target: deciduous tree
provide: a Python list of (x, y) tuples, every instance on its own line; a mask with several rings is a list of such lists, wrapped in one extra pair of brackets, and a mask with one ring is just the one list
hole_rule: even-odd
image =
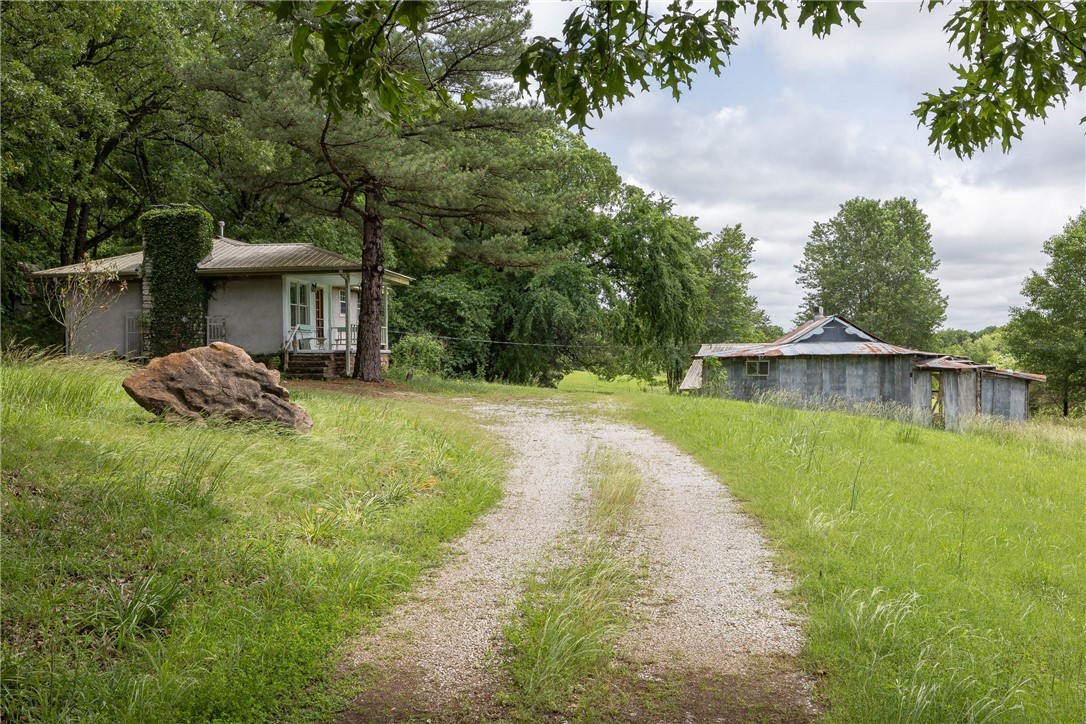
[[(148, 204), (177, 200), (173, 194), (189, 189), (177, 177), (185, 172), (184, 166), (201, 160), (184, 147), (193, 148), (200, 103), (183, 77), (187, 65), (215, 53), (210, 26), (218, 17), (210, 5), (186, 3), (135, 3), (110, 1), (93, 3), (6, 3), (0, 16), (3, 26), (3, 178), (5, 209), (2, 222), (5, 241), (47, 249), (62, 265), (77, 262), (116, 234), (127, 232)], [(164, 145), (183, 154), (157, 166), (149, 159)], [(174, 169), (165, 184), (163, 170), (167, 165)]]
[(598, 255), (600, 267), (606, 275), (604, 286), (608, 307), (613, 319), (615, 341), (628, 346), (633, 359), (626, 360), (624, 370), (648, 378), (663, 370), (670, 390), (677, 390), (703, 328), (707, 303), (707, 278), (698, 263), (698, 244), (707, 236), (697, 228), (694, 218), (674, 215), (671, 199), (648, 194), (636, 187), (626, 185), (609, 222)]
[[(663, 7), (652, 7), (646, 2), (582, 2), (573, 4), (560, 38), (537, 37), (523, 50), (515, 71), (522, 90), (533, 90), (572, 124), (584, 126), (591, 115), (598, 115), (653, 83), (671, 90), (676, 99), (690, 85), (700, 65), (719, 75), (738, 36), (734, 23), (741, 12), (753, 12), (753, 23), (778, 22), (785, 28), (793, 19), (821, 38), (848, 20), (859, 25), (864, 4), (856, 1), (809, 0), (794, 7), (780, 0), (744, 0), (697, 5), (690, 0), (674, 0)], [(930, 143), (967, 156), (998, 141), (1006, 151), (1022, 132), (1025, 118), (1044, 118), (1050, 108), (1065, 102), (1072, 90), (1086, 88), (1086, 7), (1083, 3), (1038, 1), (1004, 3), (978, 0), (957, 4), (944, 30), (962, 58), (955, 87), (926, 94), (914, 113), (931, 130)], [(426, 67), (405, 68), (394, 51), (398, 36), (425, 37), (441, 4), (431, 2), (327, 0), (313, 4), (296, 0), (279, 0), (268, 5), (280, 20), (291, 23), (296, 58), (314, 41), (329, 49), (328, 61), (315, 67), (311, 76), (314, 93), (324, 98), (332, 109), (366, 107), (377, 110), (397, 122), (410, 121), (457, 99), (439, 88)], [(928, 10), (947, 4), (947, 0), (927, 0)]]
[(1062, 232), (1045, 241), (1044, 251), (1051, 258), (1043, 272), (1031, 272), (1024, 282), (1022, 291), (1026, 299), (1026, 306), (1011, 308), (1012, 318), (1004, 330), (1005, 341), (1013, 355), (1031, 370), (1047, 374), (1049, 388), (1057, 393), (1065, 416), (1069, 415), (1075, 403), (1080, 403), (1086, 392), (1086, 208), (1067, 223)]
[(750, 269), (753, 258), (753, 247), (757, 240), (744, 232), (740, 223), (723, 229), (699, 249), (700, 261), (708, 277), (706, 321), (701, 336), (702, 342), (729, 342), (766, 341), (766, 329), (769, 324), (767, 315), (758, 305), (756, 298), (750, 292), (749, 285), (754, 276)]
[(79, 354), (84, 347), (86, 322), (93, 316), (109, 309), (127, 290), (127, 282), (119, 279), (117, 272), (97, 270), (88, 256), (83, 258), (81, 272), (42, 281), (42, 293), (49, 315), (65, 329), (65, 349), (70, 354)]
[(827, 222), (815, 224), (801, 262), (796, 267), (805, 296), (795, 322), (800, 323), (810, 318), (813, 307), (822, 306), (828, 314), (840, 314), (888, 342), (922, 349), (930, 343), (934, 331), (944, 320), (947, 301), (933, 275), (939, 265), (932, 246), (929, 222), (915, 201), (899, 198), (888, 201), (856, 198), (842, 204), (838, 213)]

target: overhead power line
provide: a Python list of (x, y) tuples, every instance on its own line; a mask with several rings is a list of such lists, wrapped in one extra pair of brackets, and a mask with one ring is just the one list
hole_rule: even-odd
[(600, 349), (631, 350), (639, 352), (648, 348), (644, 346), (639, 347), (624, 345), (598, 345), (576, 344), (546, 343), (521, 342), (498, 340), (474, 337), (461, 337), (441, 335), (403, 330), (390, 330), (390, 334), (395, 334), (401, 336), (409, 335), (442, 340), (482, 343), (496, 345), (574, 349)]

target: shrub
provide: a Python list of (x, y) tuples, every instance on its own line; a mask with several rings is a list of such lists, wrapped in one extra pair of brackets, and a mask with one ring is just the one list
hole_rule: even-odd
[(391, 351), (391, 362), (394, 367), (406, 369), (408, 380), (412, 376), (415, 370), (432, 374), (440, 374), (446, 359), (446, 351), (441, 342), (433, 338), (419, 335), (407, 335), (394, 345)]

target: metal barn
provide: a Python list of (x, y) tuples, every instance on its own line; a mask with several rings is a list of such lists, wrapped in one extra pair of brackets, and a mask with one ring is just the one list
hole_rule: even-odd
[(967, 359), (945, 356), (935, 359), (918, 362), (915, 369), (917, 374), (927, 374), (932, 376), (934, 393), (933, 409), (943, 414), (945, 427), (949, 429), (960, 429), (964, 420), (972, 415), (981, 414), (1016, 421), (1025, 421), (1029, 414), (1029, 383), (1046, 381), (1046, 376), (1010, 370), (1000, 369), (992, 365), (978, 364)]
[(966, 416), (981, 413), (1022, 421), (1028, 414), (1028, 383), (1045, 380), (1043, 376), (998, 369), (960, 358), (888, 344), (840, 316), (818, 316), (772, 343), (703, 345), (696, 355), (680, 390), (714, 391), (741, 400), (751, 400), (768, 391), (785, 391), (804, 397), (830, 398), (852, 402), (888, 402), (912, 408), (930, 425), (933, 414), (943, 418), (948, 429), (958, 429)]

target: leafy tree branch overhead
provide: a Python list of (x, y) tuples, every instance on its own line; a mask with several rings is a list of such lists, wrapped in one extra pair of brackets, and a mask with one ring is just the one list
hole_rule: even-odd
[[(533, 93), (571, 125), (580, 126), (654, 83), (678, 98), (702, 66), (720, 75), (738, 38), (736, 21), (740, 13), (753, 14), (754, 24), (778, 22), (786, 29), (792, 22), (821, 38), (848, 21), (860, 25), (863, 2), (802, 2), (797, 9), (780, 0), (739, 0), (703, 6), (688, 0), (674, 0), (662, 9), (645, 2), (584, 2), (575, 5), (564, 24), (562, 38), (536, 37), (523, 49), (513, 75), (521, 90)], [(1046, 118), (1049, 110), (1065, 103), (1071, 93), (1086, 86), (1086, 4), (1071, 2), (1034, 2), (994, 3), (978, 1), (957, 5), (944, 28), (950, 45), (961, 52), (962, 63), (954, 68), (959, 79), (953, 87), (926, 93), (913, 113), (930, 131), (929, 144), (965, 157), (998, 142), (1005, 152), (1021, 136), (1026, 119)], [(476, 97), (470, 86), (451, 90), (440, 82), (447, 70), (436, 52), (419, 68), (412, 69), (399, 62), (405, 48), (414, 44), (420, 49), (449, 13), (463, 12), (478, 4), (469, 0), (448, 3), (381, 0), (376, 2), (275, 0), (267, 7), (293, 28), (292, 51), (300, 66), (308, 49), (323, 49), (321, 60), (311, 65), (312, 91), (337, 113), (347, 108), (368, 108), (394, 123), (412, 123), (451, 103), (471, 107)], [(928, 11), (948, 3), (944, 0), (928, 0)]]

